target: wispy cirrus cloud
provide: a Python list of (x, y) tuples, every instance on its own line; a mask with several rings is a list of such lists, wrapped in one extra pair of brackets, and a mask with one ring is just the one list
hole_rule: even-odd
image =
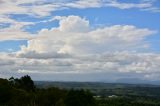
[(26, 0), (28, 1), (22, 0), (1, 0), (0, 7), (1, 7), (0, 12), (0, 23), (3, 24), (6, 22), (10, 24), (11, 25), (6, 28), (1, 28), (0, 35), (0, 40), (19, 40), (28, 39), (30, 38), (29, 34), (30, 33), (23, 30), (24, 27), (33, 24), (37, 24), (34, 22), (19, 22), (15, 19), (11, 18), (10, 15), (15, 14), (22, 14), (29, 15), (33, 17), (43, 17), (51, 15), (51, 12), (62, 9), (77, 8), (81, 9), (86, 8), (93, 8), (108, 7), (112, 7), (122, 9), (128, 9), (135, 8), (139, 9), (143, 11), (146, 11), (159, 12), (159, 8), (154, 6), (154, 2), (157, 2), (155, 1), (144, 0), (137, 3), (128, 3), (120, 2), (117, 0), (76, 0), (66, 1), (62, 0), (58, 1), (36, 0)]
[[(3, 20), (5, 21), (1, 20), (4, 22), (7, 22), (9, 25), (6, 27), (1, 28), (0, 31), (0, 41), (11, 40), (26, 40), (31, 39), (33, 38), (33, 34), (30, 34), (30, 33), (23, 30), (23, 27), (28, 25), (32, 25), (34, 23), (30, 22), (17, 22), (13, 20), (9, 19)], [(4, 24), (6, 23), (2, 23), (2, 27)], [(9, 20), (8, 22), (6, 21)]]
[[(7, 14), (25, 14), (39, 16), (46, 16), (51, 14), (49, 13), (60, 9), (73, 8), (92, 8), (109, 7), (113, 7), (121, 9), (125, 9), (136, 8), (140, 9), (155, 8), (156, 8), (153, 3), (157, 1), (155, 1), (151, 0), (143, 1), (140, 0), (139, 3), (131, 3), (120, 2), (117, 0), (76, 0), (66, 1), (62, 0), (58, 1), (52, 0), (49, 1), (45, 0), (26, 0), (28, 1), (20, 0), (14, 0), (16, 1), (10, 0), (1, 0), (1, 4), (0, 5), (1, 7), (0, 14), (6, 15)], [(158, 9), (158, 6), (157, 8)]]

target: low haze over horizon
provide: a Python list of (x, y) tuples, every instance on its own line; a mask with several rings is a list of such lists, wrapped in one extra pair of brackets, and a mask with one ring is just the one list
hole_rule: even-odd
[(0, 56), (0, 77), (4, 78), (8, 78), (12, 76), (16, 77), (28, 74), (35, 80), (71, 81), (115, 81), (119, 79), (135, 79), (151, 81), (156, 81), (160, 80), (160, 12), (160, 0), (0, 0)]

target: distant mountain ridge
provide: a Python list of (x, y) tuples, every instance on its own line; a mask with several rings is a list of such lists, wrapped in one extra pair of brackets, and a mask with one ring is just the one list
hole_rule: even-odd
[(116, 79), (115, 83), (120, 83), (133, 84), (147, 84), (156, 85), (160, 85), (160, 79), (159, 81), (157, 80), (158, 81), (153, 81), (145, 80), (134, 78), (122, 78), (117, 80)]

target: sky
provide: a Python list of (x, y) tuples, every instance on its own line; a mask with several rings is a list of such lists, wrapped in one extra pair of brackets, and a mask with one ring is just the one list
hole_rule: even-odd
[(138, 79), (151, 81), (160, 80), (160, 26), (159, 22), (160, 16), (160, 0), (0, 0), (0, 73), (0, 77), (4, 78), (8, 78), (12, 76), (17, 77), (29, 74), (34, 80), (70, 81), (116, 81), (125, 78)]

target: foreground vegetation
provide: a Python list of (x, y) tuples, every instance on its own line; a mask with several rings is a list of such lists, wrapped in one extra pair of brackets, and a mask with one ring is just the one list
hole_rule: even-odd
[(24, 76), (20, 78), (15, 78), (11, 77), (10, 79), (0, 79), (0, 106), (160, 106), (160, 87), (158, 86), (144, 85), (131, 85), (115, 84), (93, 83), (73, 83), (48, 82), (39, 82), (35, 85), (30, 76)]
[(29, 76), (25, 76), (18, 79), (14, 79), (13, 77), (8, 80), (4, 79), (0, 79), (0, 106), (96, 106), (95, 100), (92, 95), (89, 91), (80, 90), (76, 90), (70, 89), (72, 90), (66, 90), (53, 87), (46, 89), (39, 89), (35, 87), (34, 83)]

